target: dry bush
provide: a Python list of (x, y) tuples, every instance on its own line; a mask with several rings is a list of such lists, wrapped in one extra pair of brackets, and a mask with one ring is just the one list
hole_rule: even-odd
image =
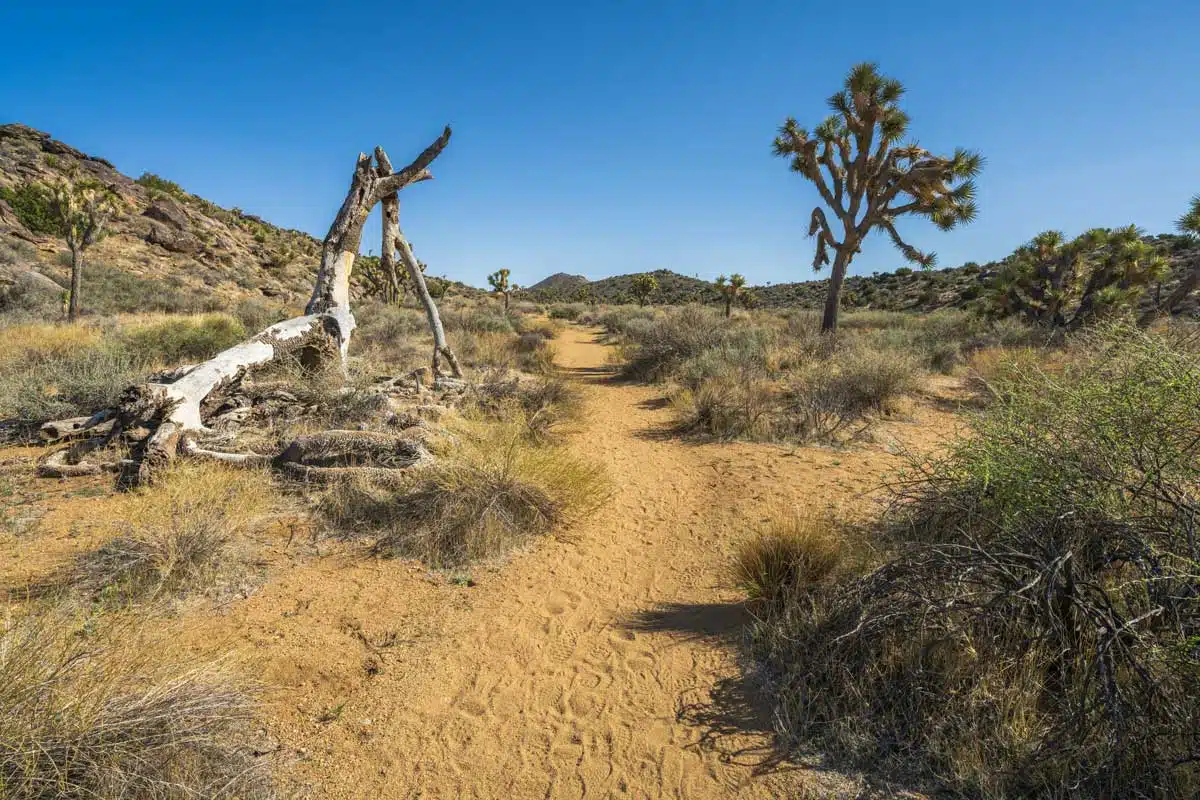
[(660, 317), (633, 315), (619, 323), (619, 331), (624, 337), (626, 363), (622, 371), (625, 377), (641, 380), (657, 381), (665, 379), (681, 364), (691, 358), (721, 345), (726, 338), (729, 325), (717, 312), (697, 306), (686, 306), (671, 310)]
[(244, 537), (274, 501), (267, 474), (210, 464), (177, 465), (152, 486), (117, 500), (110, 513), (127, 530), (76, 561), (69, 580), (89, 595), (112, 602), (144, 601), (235, 587), (248, 570)]
[(788, 603), (799, 602), (799, 597), (830, 579), (846, 559), (848, 548), (842, 534), (830, 518), (806, 516), (793, 514), (777, 515), (752, 538), (743, 543), (736, 553), (732, 573), (733, 582), (746, 592), (749, 600), (754, 606), (764, 606), (766, 610), (781, 610)]
[(671, 395), (671, 404), (675, 428), (679, 433), (701, 435), (723, 440), (738, 439), (768, 441), (784, 437), (787, 431), (781, 430), (779, 395), (773, 383), (765, 378), (732, 372), (714, 375), (698, 383), (694, 389), (684, 389)]
[(895, 411), (901, 398), (919, 389), (921, 372), (914, 359), (902, 353), (885, 353), (863, 349), (843, 351), (831, 359), (809, 361), (788, 373), (782, 399), (783, 407), (791, 435), (801, 440), (834, 440), (846, 434), (852, 426), (868, 419), (870, 415), (885, 415)]
[(457, 431), (458, 444), (443, 451), (433, 466), (413, 472), (407, 485), (398, 490), (361, 483), (336, 487), (322, 503), (323, 512), (338, 529), (349, 532), (373, 531), (378, 552), (417, 558), (434, 567), (452, 567), (500, 555), (530, 539), (571, 523), (596, 507), (603, 498), (606, 485), (600, 469), (558, 446), (537, 446), (528, 439), (524, 422), (471, 424)]
[(957, 793), (988, 797), (1191, 797), (1200, 792), (1200, 550), (1195, 533), (1200, 511), (1200, 364), (1195, 353), (1131, 328), (1113, 328), (1079, 342), (1057, 374), (1029, 368), (999, 377), (994, 401), (973, 422), (974, 430), (935, 462), (921, 464), (895, 484), (896, 502), (883, 527), (893, 553), (884, 565), (863, 577), (818, 591), (761, 622), (754, 631), (754, 650), (776, 676), (778, 716), (788, 736), (861, 761), (916, 767)]
[(15, 800), (180, 800), (203, 797), (245, 800), (274, 797), (266, 764), (243, 745), (253, 714), (252, 695), (220, 665), (184, 666), (155, 664), (164, 643), (149, 641), (127, 625), (110, 628), (104, 620), (60, 610), (9, 622), (0, 632), (0, 795)]
[(530, 380), (511, 373), (491, 372), (482, 376), (467, 408), (493, 420), (524, 423), (529, 439), (539, 444), (559, 440), (569, 427), (580, 418), (583, 406), (581, 393), (575, 385), (560, 377), (546, 377)]

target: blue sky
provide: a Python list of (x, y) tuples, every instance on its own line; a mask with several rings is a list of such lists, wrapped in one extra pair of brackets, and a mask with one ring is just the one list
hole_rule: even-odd
[[(770, 153), (770, 140), (787, 114), (813, 126), (826, 114), (824, 103), (853, 63), (870, 59), (906, 84), (914, 138), (936, 152), (967, 145), (989, 159), (979, 182), (980, 218), (972, 225), (946, 234), (918, 221), (903, 227), (915, 246), (937, 251), (942, 266), (1000, 258), (1039, 231), (1137, 223), (1152, 232), (1166, 231), (1200, 187), (1199, 3), (1194, 0), (1055, 2), (731, 2), (668, 0), (588, 2), (308, 2), (86, 3), (68, 2), (4, 4), (0, 11), (0, 121), (22, 121), (110, 161), (127, 174), (155, 171), (199, 195), (322, 236), (343, 197), (356, 154), (382, 143), (397, 164), (406, 162), (450, 122), (455, 139), (435, 165), (436, 181), (411, 187), (402, 199), (401, 224), (432, 271), (482, 286), (486, 274), (504, 265), (522, 285), (560, 270), (594, 277), (664, 268), (708, 278), (739, 270), (753, 283), (811, 280), (812, 241), (803, 235), (817, 193)], [(852, 265), (853, 274), (890, 270), (903, 263), (885, 238), (871, 239)], [(374, 224), (363, 248), (378, 248)]]

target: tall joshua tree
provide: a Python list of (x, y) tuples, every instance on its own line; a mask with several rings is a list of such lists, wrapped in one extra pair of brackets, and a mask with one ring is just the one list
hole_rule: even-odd
[(71, 278), (67, 311), (69, 321), (74, 322), (78, 319), (81, 309), (81, 290), (86, 251), (107, 234), (107, 224), (117, 209), (117, 196), (104, 186), (94, 181), (79, 181), (74, 183), (63, 181), (50, 188), (50, 207), (60, 233), (66, 240), (71, 253)]
[(745, 278), (737, 273), (735, 273), (727, 279), (725, 275), (718, 276), (715, 285), (718, 291), (722, 295), (725, 306), (724, 311), (726, 319), (730, 317), (732, 305), (736, 299), (740, 296), (745, 285)]
[(503, 297), (505, 313), (509, 310), (510, 293), (518, 287), (509, 284), (510, 269), (502, 268), (488, 276), (488, 281), (493, 290)]
[[(936, 156), (914, 144), (899, 144), (908, 131), (909, 117), (898, 105), (906, 90), (898, 80), (884, 76), (872, 62), (852, 67), (841, 90), (827, 100), (833, 113), (811, 132), (800, 127), (794, 118), (787, 118), (773, 144), (775, 155), (790, 159), (792, 169), (816, 185), (824, 205), (813, 208), (808, 235), (817, 237), (814, 270), (830, 263), (829, 250), (833, 250), (832, 269), (822, 322), (822, 332), (836, 331), (841, 291), (849, 264), (871, 230), (883, 229), (907, 260), (929, 269), (936, 262), (934, 253), (925, 253), (904, 241), (894, 226), (904, 214), (926, 217), (943, 231), (971, 221), (976, 215), (974, 178), (982, 168), (983, 156), (960, 148), (950, 157)], [(826, 207), (841, 229), (840, 240), (827, 216)]]

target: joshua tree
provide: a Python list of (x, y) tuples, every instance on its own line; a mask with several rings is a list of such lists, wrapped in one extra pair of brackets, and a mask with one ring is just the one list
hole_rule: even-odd
[(510, 286), (509, 280), (510, 270), (506, 268), (502, 268), (488, 276), (488, 281), (494, 292), (499, 294), (503, 297), (505, 313), (509, 308), (510, 293), (517, 288), (515, 285)]
[(745, 285), (745, 278), (737, 273), (735, 273), (727, 279), (725, 275), (720, 275), (715, 282), (716, 289), (722, 295), (725, 306), (724, 312), (727, 319), (731, 316), (731, 309), (734, 301), (738, 299)]
[(832, 270), (822, 323), (822, 332), (836, 331), (841, 291), (849, 264), (868, 234), (876, 227), (885, 231), (906, 259), (929, 269), (935, 262), (935, 254), (923, 252), (904, 241), (894, 226), (902, 215), (924, 216), (945, 231), (976, 217), (974, 178), (984, 164), (981, 155), (960, 148), (950, 157), (936, 156), (914, 144), (898, 145), (908, 131), (909, 117), (898, 104), (905, 91), (900, 81), (881, 75), (875, 64), (865, 63), (852, 67), (841, 90), (827, 100), (833, 112), (811, 134), (788, 117), (774, 142), (775, 155), (791, 159), (791, 168), (815, 184), (823, 201), (842, 228), (841, 239), (837, 238), (822, 205), (812, 211), (808, 235), (817, 237), (814, 270), (818, 270), (830, 262), (829, 249), (834, 250)]
[(1165, 272), (1167, 265), (1155, 248), (1145, 242), (1135, 225), (1114, 230), (1095, 228), (1068, 242), (1059, 231), (1045, 231), (1016, 251), (1006, 260), (991, 284), (993, 306), (999, 313), (1020, 315), (1033, 324), (1051, 328), (1076, 329), (1109, 311), (1134, 306), (1147, 287)]
[(111, 190), (94, 181), (80, 181), (73, 183), (63, 181), (51, 187), (49, 196), (51, 209), (60, 233), (66, 240), (71, 253), (71, 278), (67, 313), (69, 321), (76, 322), (80, 312), (82, 276), (86, 251), (107, 234), (106, 226), (117, 209), (117, 197)]
[[(1196, 257), (1189, 272), (1182, 278), (1180, 282), (1164, 302), (1159, 303), (1145, 313), (1139, 320), (1139, 326), (1147, 326), (1160, 316), (1172, 313), (1183, 300), (1200, 286), (1200, 257)], [(1192, 197), (1187, 211), (1176, 221), (1176, 228), (1185, 237), (1200, 245), (1200, 193)]]
[(650, 296), (659, 289), (658, 280), (652, 275), (646, 273), (633, 276), (631, 284), (631, 289), (640, 306), (645, 306)]

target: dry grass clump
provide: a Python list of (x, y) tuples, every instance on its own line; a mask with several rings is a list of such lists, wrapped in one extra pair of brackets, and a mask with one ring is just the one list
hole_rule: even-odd
[(847, 557), (848, 549), (844, 538), (830, 518), (806, 516), (793, 513), (775, 517), (752, 538), (743, 543), (735, 555), (732, 573), (733, 582), (745, 591), (750, 602), (769, 611), (777, 611), (831, 578)]
[(994, 401), (973, 420), (974, 430), (934, 463), (921, 464), (896, 484), (896, 504), (883, 523), (892, 554), (883, 565), (862, 577), (826, 586), (766, 617), (754, 630), (754, 652), (775, 673), (777, 713), (787, 736), (858, 760), (916, 768), (958, 794), (988, 797), (1191, 797), (1200, 792), (1200, 546), (1195, 535), (1200, 502), (1200, 359), (1165, 339), (1129, 328), (1111, 328), (1077, 343), (1058, 373), (1029, 369), (999, 377)]
[(266, 764), (243, 745), (253, 714), (252, 695), (220, 665), (180, 666), (155, 664), (151, 654), (161, 653), (161, 643), (147, 641), (127, 624), (110, 628), (105, 621), (62, 610), (8, 622), (0, 631), (0, 796), (17, 800), (179, 800), (202, 797), (245, 800), (274, 797)]
[(373, 531), (378, 552), (417, 558), (434, 567), (451, 567), (501, 555), (530, 539), (566, 525), (597, 506), (604, 496), (605, 483), (600, 469), (560, 447), (536, 445), (529, 440), (524, 423), (470, 424), (458, 431), (458, 444), (441, 453), (435, 464), (412, 475), (410, 483), (398, 490), (353, 483), (333, 490), (321, 508), (341, 531)]
[(218, 465), (190, 463), (174, 467), (150, 488), (141, 489), (127, 497), (118, 498), (110, 512), (127, 530), (77, 560), (69, 580), (90, 596), (113, 602), (145, 601), (234, 587), (247, 571), (246, 547), (243, 538), (273, 502), (268, 475)]
[(698, 306), (685, 306), (671, 311), (661, 316), (647, 316), (630, 312), (627, 318), (605, 321), (606, 328), (612, 323), (624, 337), (623, 344), (625, 364), (622, 370), (624, 377), (640, 380), (657, 381), (667, 379), (676, 368), (691, 358), (721, 346), (727, 338), (728, 325), (717, 312)]
[(492, 420), (524, 423), (528, 435), (536, 444), (557, 440), (570, 425), (578, 420), (582, 412), (582, 395), (575, 385), (560, 377), (543, 377), (535, 379), (524, 379), (512, 373), (497, 372), (484, 375), (478, 384), (470, 405), (475, 411)]

